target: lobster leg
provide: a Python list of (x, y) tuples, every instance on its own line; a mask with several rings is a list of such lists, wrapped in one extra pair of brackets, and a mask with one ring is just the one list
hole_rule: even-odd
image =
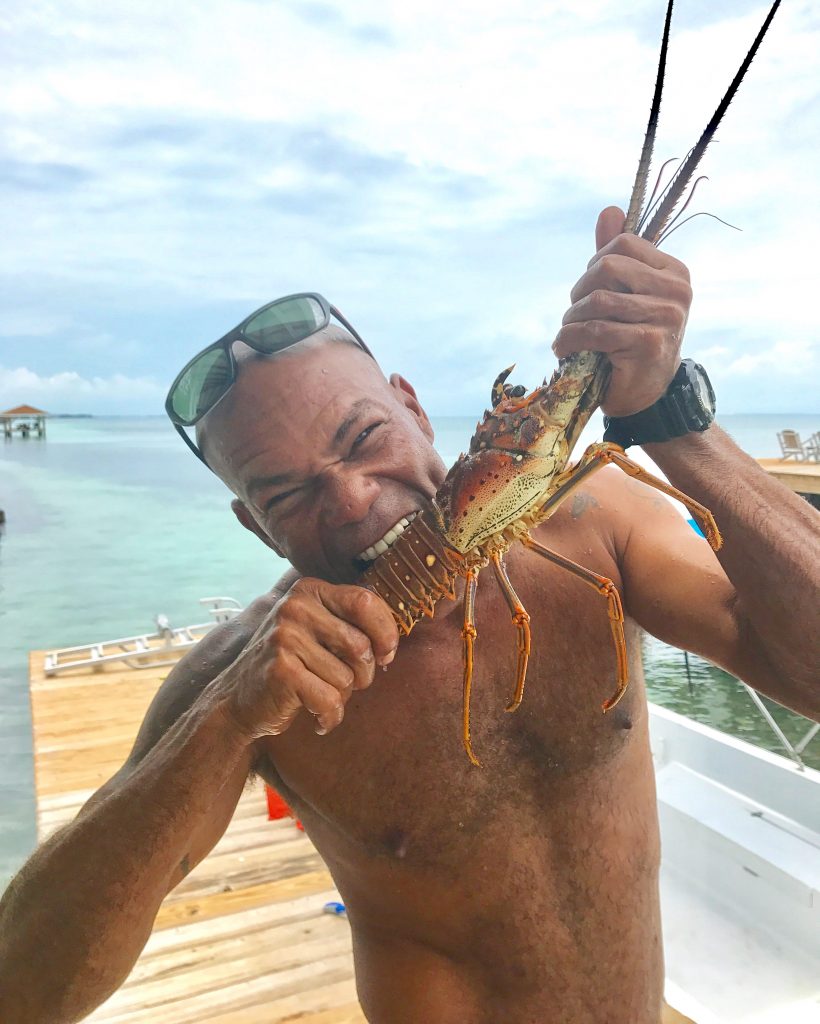
[(576, 465), (567, 471), (565, 481), (561, 484), (542, 508), (542, 512), (553, 511), (585, 477), (608, 464), (613, 464), (629, 475), (681, 502), (691, 514), (700, 527), (710, 546), (716, 551), (722, 546), (722, 538), (711, 512), (701, 504), (647, 471), (628, 457), (620, 446), (611, 443), (603, 442), (592, 445), (585, 451)]
[(474, 620), (475, 598), (479, 571), (476, 567), (466, 571), (467, 584), (464, 597), (464, 619), (462, 632), (464, 661), (463, 696), (463, 741), (465, 750), (471, 763), (481, 768), (481, 763), (473, 752), (470, 733), (470, 703), (473, 669), (473, 656), (474, 642), (477, 636)]
[(515, 711), (522, 702), (528, 662), (531, 646), (530, 617), (514, 590), (507, 575), (503, 560), (497, 551), (491, 557), (495, 573), (511, 613), (512, 620), (517, 630), (517, 662), (515, 688), (513, 698), (505, 710), (509, 712)]
[(623, 624), (624, 618), (620, 597), (617, 589), (612, 581), (545, 547), (528, 535), (520, 541), (527, 547), (590, 585), (607, 598), (608, 612), (617, 661), (617, 688), (615, 694), (604, 702), (602, 706), (605, 712), (614, 707), (624, 694), (628, 683), (628, 670), (626, 646)]

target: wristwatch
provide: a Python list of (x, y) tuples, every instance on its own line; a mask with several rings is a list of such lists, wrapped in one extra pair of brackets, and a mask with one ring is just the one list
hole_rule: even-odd
[(633, 415), (622, 417), (604, 417), (605, 432), (603, 438), (604, 442), (613, 442), (624, 448), (634, 445), (656, 442), (663, 442), (693, 432), (701, 432), (707, 429), (715, 418), (715, 393), (704, 368), (690, 359), (684, 359), (664, 395), (653, 405)]

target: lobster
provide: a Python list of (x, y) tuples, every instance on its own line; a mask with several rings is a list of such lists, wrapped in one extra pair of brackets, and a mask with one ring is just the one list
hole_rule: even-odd
[[(503, 555), (518, 542), (595, 588), (606, 600), (616, 659), (617, 688), (602, 706), (604, 713), (616, 705), (629, 685), (622, 602), (613, 582), (535, 541), (530, 531), (553, 515), (564, 500), (591, 474), (609, 463), (684, 504), (715, 551), (722, 545), (721, 535), (709, 510), (636, 464), (616, 443), (592, 443), (575, 464), (567, 465), (576, 441), (606, 391), (612, 365), (604, 354), (584, 350), (561, 360), (552, 377), (530, 393), (506, 383), (513, 366), (501, 372), (491, 388), (492, 409), (485, 412), (471, 440), (468, 453), (460, 455), (427, 508), (421, 510), (388, 549), (372, 562), (358, 582), (386, 600), (401, 635), (408, 635), (420, 619), (432, 616), (439, 599), (456, 597), (456, 578), (465, 578), (463, 609), (463, 745), (472, 764), (481, 766), (470, 741), (470, 704), (476, 631), (474, 612), (479, 572), (492, 564), (516, 631), (517, 660), (513, 693), (505, 711), (514, 712), (522, 702), (531, 647), (530, 618), (507, 575)], [(653, 99), (624, 229), (659, 245), (687, 207), (692, 195), (674, 217), (675, 211), (702, 156), (755, 55), (779, 5), (776, 0), (730, 86), (699, 139), (656, 200), (661, 178), (646, 203), (646, 192), (662, 94), (673, 2), (668, 0)]]

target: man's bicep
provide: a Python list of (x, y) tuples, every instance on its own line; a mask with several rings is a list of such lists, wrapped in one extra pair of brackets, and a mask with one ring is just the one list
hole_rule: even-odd
[(662, 641), (698, 654), (736, 674), (742, 669), (742, 640), (734, 612), (736, 593), (712, 549), (690, 526), (667, 500), (643, 485), (630, 481), (629, 488), (632, 498), (628, 533), (620, 558), (626, 610), (643, 628)]

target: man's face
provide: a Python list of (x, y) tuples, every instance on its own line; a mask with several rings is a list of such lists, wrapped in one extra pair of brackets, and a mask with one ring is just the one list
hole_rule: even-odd
[(426, 506), (443, 479), (446, 469), (432, 446), (433, 432), (411, 386), (395, 374), (388, 383), (373, 359), (351, 344), (332, 342), (334, 327), (274, 357), (257, 357), (239, 344), (235, 348), (240, 370), (233, 388), (203, 422), (202, 438), (209, 463), (240, 499), (233, 506), (240, 521), (287, 558), (300, 573), (338, 582), (352, 582), (367, 564), (359, 557), (403, 517)]

